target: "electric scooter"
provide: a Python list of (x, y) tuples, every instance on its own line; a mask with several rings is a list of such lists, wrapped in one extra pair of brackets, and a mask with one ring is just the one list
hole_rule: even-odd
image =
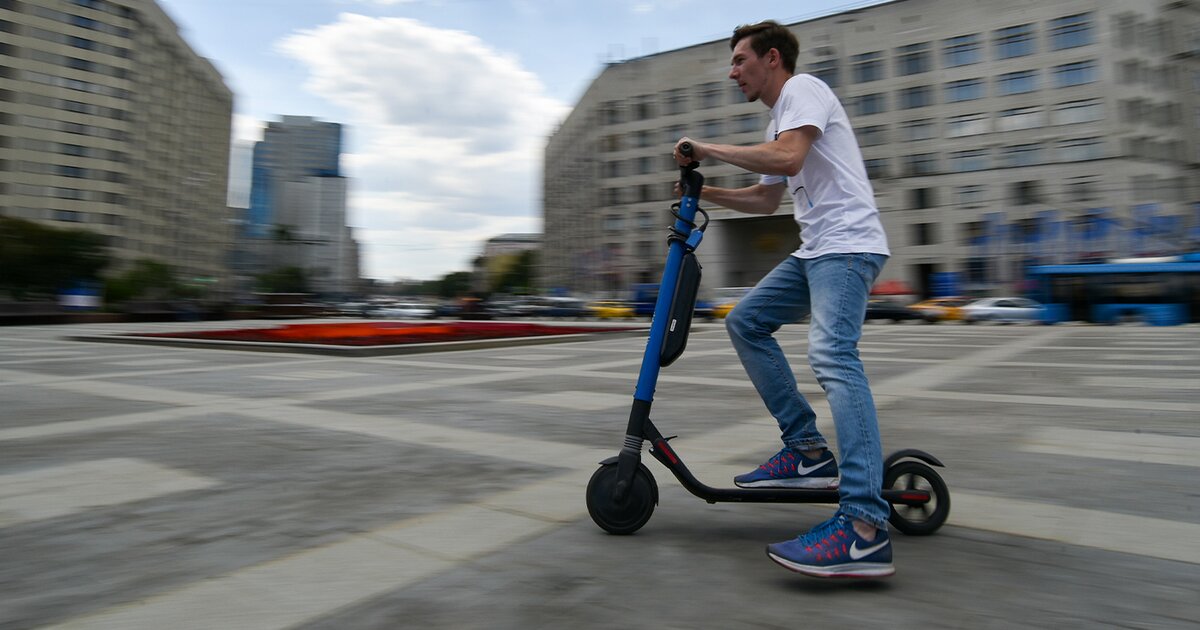
[[(837, 489), (771, 488), (713, 488), (702, 483), (691, 473), (649, 417), (659, 370), (673, 363), (684, 351), (700, 282), (700, 266), (695, 254), (709, 221), (708, 215), (698, 204), (704, 180), (696, 160), (680, 168), (681, 200), (671, 207), (676, 220), (668, 234), (668, 254), (632, 404), (624, 442), (619, 454), (602, 461), (586, 487), (586, 507), (595, 523), (610, 534), (632, 534), (648, 522), (658, 501), (658, 487), (648, 468), (640, 461), (644, 442), (650, 441), (649, 453), (668, 469), (688, 491), (711, 504), (718, 502), (839, 503), (839, 494)], [(904, 449), (885, 458), (882, 496), (891, 506), (889, 521), (898, 531), (911, 535), (929, 535), (939, 529), (948, 517), (950, 505), (949, 488), (934, 469), (944, 465), (932, 455), (916, 449)], [(691, 146), (685, 143), (680, 149), (684, 156), (691, 158)], [(696, 225), (697, 213), (703, 217), (703, 224)]]

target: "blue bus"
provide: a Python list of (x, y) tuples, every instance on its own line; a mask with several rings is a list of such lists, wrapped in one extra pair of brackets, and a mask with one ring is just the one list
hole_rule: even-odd
[(1027, 271), (1034, 287), (1032, 296), (1046, 307), (1042, 319), (1047, 323), (1070, 321), (1086, 321), (1109, 324), (1132, 320), (1154, 325), (1176, 325), (1191, 322), (1200, 322), (1200, 252), (1185, 255), (1146, 259), (1126, 259), (1102, 263), (1032, 266)]

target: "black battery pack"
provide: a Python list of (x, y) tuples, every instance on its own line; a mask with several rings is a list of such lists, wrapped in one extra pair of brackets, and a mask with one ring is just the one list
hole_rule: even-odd
[(688, 252), (684, 255), (677, 279), (675, 292), (672, 298), (667, 329), (660, 352), (660, 366), (668, 366), (682, 354), (685, 348), (694, 312), (701, 276), (701, 267), (694, 252)]

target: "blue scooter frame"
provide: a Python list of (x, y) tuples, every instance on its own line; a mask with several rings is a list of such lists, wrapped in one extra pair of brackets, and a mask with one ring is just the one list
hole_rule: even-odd
[[(700, 163), (694, 161), (681, 168), (680, 181), (683, 194), (680, 201), (671, 207), (676, 220), (670, 231), (668, 254), (622, 447), (618, 455), (602, 461), (587, 486), (587, 504), (590, 516), (602, 529), (613, 534), (631, 534), (646, 524), (658, 502), (658, 489), (651, 473), (641, 461), (641, 451), (646, 440), (650, 442), (649, 453), (671, 472), (688, 491), (711, 504), (718, 502), (839, 503), (839, 492), (835, 489), (771, 488), (712, 488), (696, 479), (649, 418), (659, 371), (674, 361), (684, 350), (699, 283), (700, 269), (694, 253), (701, 242), (709, 218), (698, 202), (705, 178), (696, 170)], [(917, 449), (905, 449), (892, 454), (886, 460), (882, 495), (892, 506), (889, 522), (904, 534), (932, 535), (948, 518), (950, 499), (946, 484), (931, 466), (944, 466), (935, 457)], [(691, 147), (685, 144), (680, 149), (687, 158), (691, 156)], [(696, 225), (697, 214), (704, 216), (704, 224)]]

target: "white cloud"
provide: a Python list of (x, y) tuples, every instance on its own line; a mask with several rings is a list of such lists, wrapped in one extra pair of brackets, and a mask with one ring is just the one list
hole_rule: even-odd
[(262, 121), (250, 116), (239, 114), (235, 114), (233, 118), (232, 139), (235, 143), (253, 143), (262, 140), (265, 123)]
[[(431, 259), (470, 261), (480, 250), (483, 239), (508, 231), (529, 231), (538, 225), (539, 174), (544, 139), (569, 111), (566, 105), (546, 96), (543, 84), (512, 56), (496, 50), (468, 32), (437, 29), (407, 18), (378, 18), (343, 13), (336, 22), (289, 36), (277, 48), (309, 67), (305, 89), (344, 108), (351, 116), (346, 122), (353, 150), (342, 157), (345, 170), (350, 177), (350, 220), (364, 244), (364, 273), (375, 277), (433, 277), (465, 266), (436, 270), (427, 276), (416, 269), (433, 268)], [(420, 244), (425, 250), (407, 253), (404, 244)]]

